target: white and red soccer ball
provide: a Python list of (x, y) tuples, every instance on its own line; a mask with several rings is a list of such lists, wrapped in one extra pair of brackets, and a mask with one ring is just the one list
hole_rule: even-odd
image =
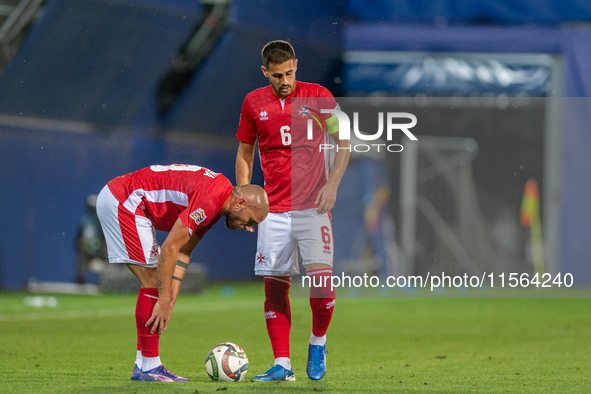
[(215, 381), (230, 382), (240, 382), (245, 376), (248, 369), (248, 359), (243, 349), (234, 343), (227, 342), (214, 346), (209, 352), (206, 358), (205, 364), (206, 370), (211, 379)]

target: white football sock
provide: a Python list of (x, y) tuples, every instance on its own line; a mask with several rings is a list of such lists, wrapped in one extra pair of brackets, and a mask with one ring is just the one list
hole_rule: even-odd
[(326, 342), (326, 335), (322, 336), (323, 337), (318, 337), (313, 334), (311, 334), (310, 337), (310, 344), (317, 346), (324, 346)]
[(280, 365), (288, 370), (292, 369), (291, 368), (290, 358), (286, 357), (280, 357), (275, 359), (275, 365)]
[(155, 357), (142, 357), (142, 372), (146, 372), (153, 369), (158, 367), (161, 363), (160, 358), (159, 356)]
[(141, 369), (142, 367), (142, 355), (140, 350), (137, 351), (137, 352), (135, 364)]

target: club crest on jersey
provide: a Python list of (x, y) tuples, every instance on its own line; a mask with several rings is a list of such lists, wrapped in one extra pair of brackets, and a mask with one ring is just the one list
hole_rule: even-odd
[(198, 209), (191, 213), (190, 216), (197, 224), (199, 224), (204, 221), (207, 217), (205, 213), (202, 208), (198, 208)]
[(260, 112), (260, 120), (268, 120), (268, 113), (264, 110)]
[(150, 257), (157, 259), (159, 256), (159, 252), (160, 252), (159, 248), (157, 244), (153, 245), (150, 251)]

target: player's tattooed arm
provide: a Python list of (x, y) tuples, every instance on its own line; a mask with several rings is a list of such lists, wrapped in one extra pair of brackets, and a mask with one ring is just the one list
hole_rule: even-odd
[(159, 296), (163, 295), (162, 294), (162, 284), (160, 278), (160, 265), (158, 265), (157, 268), (157, 288)]
[[(182, 282), (185, 273), (188, 266), (188, 264), (180, 260), (177, 260), (177, 261), (174, 274), (173, 273), (172, 279), (177, 281)], [(179, 273), (183, 273), (180, 276)]]
[(195, 235), (189, 239), (183, 247), (181, 247), (177, 256), (176, 266), (175, 266), (172, 277), (172, 301), (173, 305), (175, 304), (180, 288), (181, 283), (186, 273), (186, 271), (190, 262), (190, 258), (192, 251), (199, 242), (201, 240)]
[(156, 274), (157, 286), (159, 294), (159, 298), (152, 312), (152, 315), (145, 327), (152, 326), (151, 333), (158, 332), (159, 336), (166, 330), (167, 324), (171, 317), (172, 311), (181, 282), (172, 279), (174, 272), (177, 267), (176, 262), (179, 258), (184, 260), (182, 257), (184, 248), (190, 239), (189, 229), (183, 225), (181, 220), (177, 219), (172, 229), (163, 243), (162, 246)]

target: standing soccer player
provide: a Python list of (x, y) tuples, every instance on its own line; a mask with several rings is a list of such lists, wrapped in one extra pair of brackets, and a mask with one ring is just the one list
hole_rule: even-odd
[[(337, 109), (338, 105), (330, 92), (320, 85), (296, 81), (297, 60), (292, 46), (284, 41), (271, 41), (262, 50), (262, 70), (270, 85), (253, 91), (247, 95), (243, 103), (237, 137), (240, 142), (236, 162), (237, 185), (250, 184), (254, 157), (254, 144), (258, 140), (260, 158), (270, 205), (268, 218), (258, 226), (257, 249), (255, 260), (255, 275), (264, 276), (265, 296), (264, 308), (267, 327), (275, 359), (275, 365), (265, 373), (254, 378), (261, 381), (295, 380), (290, 360), (290, 343), (291, 313), (289, 297), (291, 275), (299, 273), (298, 248), (308, 276), (317, 283), (328, 283), (323, 280), (332, 275), (333, 257), (333, 239), (329, 212), (334, 206), (338, 187), (347, 165), (350, 153), (349, 141), (338, 139), (338, 118), (320, 112), (321, 109)], [(310, 301), (313, 317), (313, 324), (308, 351), (307, 374), (310, 379), (320, 380), (326, 373), (326, 334), (333, 312), (336, 297), (330, 286), (310, 289)], [(327, 132), (337, 146), (333, 170), (329, 173), (328, 156), (318, 148), (328, 142)], [(306, 125), (311, 118), (316, 119), (312, 140), (307, 139)], [(321, 131), (319, 124), (326, 125)]]
[[(222, 216), (226, 216), (226, 227), (231, 230), (238, 229), (254, 232), (253, 226), (264, 220), (268, 212), (268, 201), (266, 193), (260, 186), (252, 185), (233, 187), (227, 178), (204, 167), (174, 164), (165, 166), (155, 165), (114, 179), (107, 184), (100, 193), (97, 200), (97, 213), (106, 238), (109, 263), (124, 263), (141, 282), (135, 313), (137, 330), (137, 356), (131, 379), (148, 381), (185, 382), (189, 381), (170, 372), (162, 365), (159, 355), (159, 337), (165, 331), (193, 250), (207, 232)], [(154, 230), (170, 232), (160, 248)]]

